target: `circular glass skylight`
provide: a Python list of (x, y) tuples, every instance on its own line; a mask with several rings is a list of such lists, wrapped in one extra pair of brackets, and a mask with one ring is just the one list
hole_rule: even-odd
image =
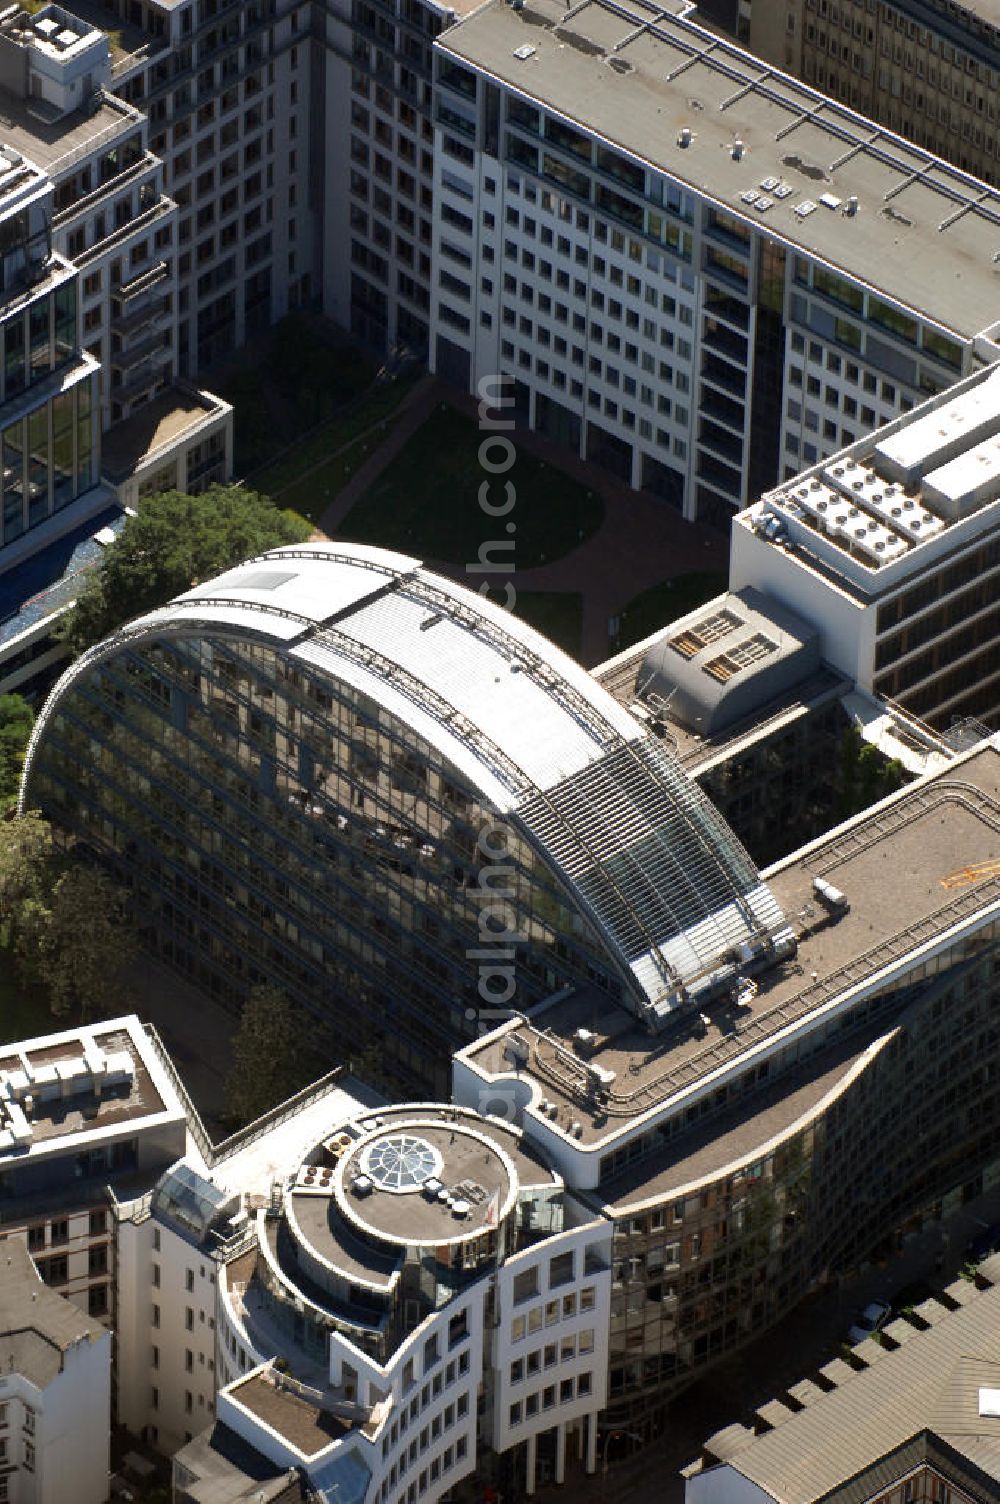
[(443, 1162), (442, 1157), (436, 1149), (424, 1139), (409, 1135), (393, 1135), (379, 1139), (367, 1149), (364, 1158), (364, 1169), (378, 1188), (397, 1193), (417, 1190), (440, 1172)]

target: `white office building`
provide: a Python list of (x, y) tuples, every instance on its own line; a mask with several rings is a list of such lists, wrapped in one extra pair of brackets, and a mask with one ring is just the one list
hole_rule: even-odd
[(995, 243), (1000, 201), (986, 186), (680, 16), (592, 0), (567, 12), (556, 0), (535, 0), (516, 8), (494, 0), (452, 26), (436, 43), (434, 291), (431, 326), (431, 367), (467, 389), (500, 372), (513, 377), (519, 413), (537, 429), (695, 517), (722, 522), (785, 475), (834, 452), (973, 369), (976, 336), (996, 318)]
[[(545, 1475), (562, 1482), (569, 1454), (595, 1469), (598, 1414), (607, 1399), (603, 1338), (610, 1312), (611, 1247), (609, 1226), (583, 1209), (521, 1132), (476, 1112), (438, 1104), (416, 1104), (340, 1119), (255, 1213), (256, 1239), (220, 1269), (217, 1287), (217, 1421), (282, 1469), (298, 1468), (318, 1490), (338, 1489), (337, 1499), (432, 1500), (448, 1494), (463, 1477), (486, 1477), (497, 1456), (521, 1445), (529, 1494), (537, 1487), (539, 1437), (547, 1435), (550, 1454)], [(175, 1486), (189, 1488), (202, 1473), (209, 1441), (201, 1436), (175, 1458)]]
[(916, 409), (779, 486), (735, 519), (732, 532), (731, 588), (757, 587), (808, 618), (820, 635), (822, 657), (865, 692), (896, 705), (943, 731), (968, 716), (995, 726), (1000, 706), (1000, 364), (978, 371)]
[(0, 1499), (9, 1504), (104, 1504), (108, 1496), (110, 1423), (111, 1332), (42, 1282), (24, 1245), (11, 1238), (0, 1245)]

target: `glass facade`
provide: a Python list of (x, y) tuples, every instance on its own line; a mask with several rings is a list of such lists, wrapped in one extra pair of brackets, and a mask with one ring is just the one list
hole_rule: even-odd
[[(346, 1054), (359, 1037), (380, 1050), (386, 1070), (404, 1086), (448, 1088), (451, 1049), (475, 1036), (482, 1014), (511, 1001), (524, 1008), (565, 982), (590, 980), (614, 993), (621, 989), (609, 956), (560, 879), (513, 824), (500, 825), (482, 796), (426, 742), (379, 704), (324, 671), (290, 660), (271, 644), (219, 636), (135, 642), (76, 679), (57, 702), (33, 768), (28, 798), (111, 860), (129, 883), (146, 945), (218, 996), (237, 1005), (255, 983), (274, 982), (344, 1036)], [(481, 992), (483, 954), (492, 955), (494, 921), (482, 917), (503, 912), (519, 943), (496, 947), (497, 972)]]
[(0, 409), (0, 443), (2, 447), (3, 519), (2, 543), (9, 543), (76, 499), (95, 483), (92, 410), (94, 376), (88, 375), (83, 381), (30, 412), (4, 424)]
[[(74, 277), (38, 293), (3, 320), (0, 330), (0, 451), (2, 458), (2, 506), (0, 546), (10, 543), (74, 501), (96, 483), (93, 411), (97, 374), (88, 372), (70, 385), (66, 382), (79, 358), (77, 281)], [(2, 234), (9, 228), (9, 220), (0, 222), (0, 252), (3, 256)]]
[[(729, 1087), (720, 1103), (708, 1098), (712, 1135), (740, 1134), (744, 1161), (737, 1169), (691, 1181), (684, 1158), (704, 1141), (705, 1131), (688, 1124), (668, 1141), (674, 1171), (657, 1176), (661, 1200), (644, 1204), (635, 1216), (617, 1212), (610, 1348), (610, 1421), (657, 1431), (664, 1401), (705, 1368), (775, 1322), (814, 1285), (883, 1246), (888, 1255), (902, 1231), (939, 1212), (940, 1198), (957, 1187), (968, 1197), (982, 1190), (982, 1167), (996, 1156), (1000, 1118), (996, 1009), (1000, 981), (999, 926), (994, 923), (873, 994)], [(754, 1115), (771, 1107), (776, 1092), (793, 1103), (786, 1134), (760, 1133), (754, 1149)], [(663, 1146), (656, 1134), (607, 1157), (602, 1184), (613, 1198), (615, 1177), (631, 1159)], [(814, 1104), (834, 1095), (813, 1117), (807, 1110), (811, 1092)], [(687, 1189), (672, 1195), (666, 1181)]]

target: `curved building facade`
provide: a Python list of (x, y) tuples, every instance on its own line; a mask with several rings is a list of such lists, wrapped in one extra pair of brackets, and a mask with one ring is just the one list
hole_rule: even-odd
[[(619, 1010), (597, 1007), (588, 991), (566, 992), (455, 1054), (454, 1099), (498, 1112), (513, 1100), (513, 1118), (589, 1209), (613, 1223), (614, 1261), (608, 1347), (608, 1423), (650, 1439), (663, 1427), (670, 1397), (780, 1321), (805, 1295), (875, 1256), (886, 1261), (914, 1235), (1000, 1183), (1000, 869), (994, 856), (1000, 823), (1000, 744), (996, 738), (805, 847), (768, 872), (768, 881), (794, 927), (797, 950), (736, 995), (706, 1003), (700, 1028), (680, 1018), (669, 1033), (652, 1041)], [(595, 1065), (608, 1068), (616, 1078), (598, 1097), (592, 1087)]]
[(661, 745), (575, 663), (510, 614), (404, 556), (362, 546), (323, 544), (273, 551), (183, 595), (89, 650), (59, 681), (38, 721), (26, 760), (22, 798), (89, 845), (129, 884), (146, 945), (216, 994), (238, 1003), (254, 983), (272, 982), (353, 1038), (377, 1044), (396, 1078), (446, 1091), (450, 1051), (509, 1006), (523, 1009), (564, 984), (589, 982), (642, 1017), (654, 1031), (735, 972), (768, 965), (789, 944), (781, 910), (734, 835)]
[(595, 1467), (598, 1416), (608, 1396), (604, 1349), (611, 1295), (611, 1235), (606, 1221), (582, 1217), (556, 1173), (517, 1128), (450, 1105), (421, 1103), (383, 1109), (340, 1122), (305, 1158), (257, 1218), (257, 1247), (219, 1271), (217, 1417), (247, 1442), (341, 1499), (395, 1504), (450, 1496), (463, 1477), (498, 1482), (501, 1454), (515, 1454), (533, 1489), (539, 1447), (561, 1482), (568, 1450)]

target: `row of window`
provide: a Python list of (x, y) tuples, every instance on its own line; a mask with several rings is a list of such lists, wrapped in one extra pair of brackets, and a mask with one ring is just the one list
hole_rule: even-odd
[[(468, 1438), (464, 1435), (457, 1438), (453, 1446), (446, 1447), (440, 1458), (433, 1458), (428, 1467), (421, 1471), (418, 1478), (411, 1482), (404, 1493), (400, 1493), (397, 1504), (415, 1504), (417, 1497), (423, 1497), (429, 1488), (466, 1460), (468, 1453)], [(411, 1459), (401, 1455), (398, 1464), (394, 1464), (380, 1488), (376, 1497), (381, 1501), (386, 1499), (406, 1475)]]
[(511, 1428), (531, 1419), (541, 1412), (552, 1410), (557, 1406), (557, 1392), (559, 1405), (590, 1396), (593, 1392), (593, 1375), (589, 1371), (560, 1381), (559, 1386), (551, 1385), (510, 1404), (508, 1418)]
[(535, 1376), (543, 1370), (572, 1360), (579, 1354), (584, 1355), (594, 1351), (595, 1333), (594, 1328), (588, 1328), (561, 1338), (559, 1342), (547, 1344), (532, 1351), (522, 1358), (517, 1358), (511, 1363), (509, 1375), (511, 1384), (516, 1384)]
[[(511, 1321), (511, 1342), (516, 1343), (533, 1334), (562, 1320), (574, 1319), (578, 1311), (583, 1313), (594, 1309), (596, 1296), (595, 1287), (591, 1285), (582, 1287), (578, 1295), (570, 1295), (535, 1306), (525, 1314), (516, 1316)], [(514, 1302), (528, 1297), (518, 1297), (515, 1286)]]

